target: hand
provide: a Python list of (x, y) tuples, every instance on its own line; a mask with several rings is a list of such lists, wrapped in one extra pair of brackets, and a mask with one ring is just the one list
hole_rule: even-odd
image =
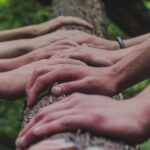
[(49, 135), (61, 132), (73, 130), (80, 129), (88, 130), (92, 132), (113, 138), (116, 138), (134, 144), (140, 143), (147, 139), (148, 139), (148, 132), (149, 128), (147, 123), (149, 118), (149, 114), (147, 114), (145, 110), (145, 106), (139, 101), (135, 99), (128, 101), (116, 101), (113, 99), (108, 97), (93, 95), (94, 96), (79, 94), (74, 94), (61, 101), (41, 109), (38, 113), (24, 129), (20, 133), (16, 143), (18, 147), (29, 146), (36, 139)]
[(65, 45), (57, 45), (51, 44), (51, 45), (44, 47), (41, 48), (35, 51), (33, 51), (25, 55), (19, 57), (8, 59), (4, 59), (0, 60), (0, 72), (8, 71), (16, 69), (30, 63), (41, 60), (42, 59), (47, 59), (49, 58), (57, 52), (59, 52), (59, 53), (67, 49), (69, 49), (73, 48), (73, 46)]
[(118, 42), (114, 41), (112, 41), (99, 37), (89, 34), (78, 34), (80, 35), (73, 37), (68, 38), (70, 39), (65, 39), (61, 41), (56, 42), (56, 44), (59, 43), (57, 44), (62, 44), (68, 42), (68, 40), (78, 44), (81, 45), (86, 44), (86, 45), (91, 47), (96, 48), (107, 50), (116, 50), (120, 49)]
[(85, 65), (84, 63), (76, 60), (66, 59), (44, 59), (39, 61), (38, 61), (24, 66), (12, 71), (6, 72), (0, 74), (0, 84), (4, 86), (1, 86), (0, 89), (0, 97), (9, 100), (11, 100), (23, 97), (24, 95), (25, 97), (25, 87), (27, 82), (29, 78), (33, 72), (33, 70), (38, 69), (40, 67), (45, 66), (45, 67), (50, 65), (59, 64), (68, 64), (81, 65)]
[[(101, 67), (108, 66), (112, 65), (120, 60), (125, 57), (128, 53), (128, 51), (123, 51), (125, 50), (119, 51), (121, 50), (113, 51), (108, 51), (97, 48), (94, 48), (90, 46), (88, 46), (84, 44), (85, 45), (79, 46), (74, 47), (76, 48), (69, 48), (65, 50), (60, 52), (61, 51), (55, 51), (53, 54), (52, 58), (69, 58), (78, 60), (82, 61), (91, 66), (96, 66)], [(70, 44), (71, 46), (71, 43)]]
[(57, 82), (59, 83), (59, 84), (53, 87), (51, 91), (55, 96), (67, 95), (75, 92), (79, 92), (91, 94), (102, 94), (111, 96), (115, 95), (118, 91), (117, 86), (117, 78), (110, 67), (106, 68), (96, 68), (87, 66), (67, 65), (54, 65), (52, 66), (40, 68), (36, 71), (33, 74), (31, 78), (28, 83), (27, 88), (28, 102), (28, 106), (31, 107), (34, 103), (36, 100), (38, 94), (43, 91), (50, 86)]
[(86, 21), (82, 19), (77, 17), (73, 17), (69, 16), (70, 17), (61, 16), (57, 18), (46, 22), (44, 23), (38, 24), (40, 25), (35, 25), (36, 29), (33, 31), (35, 31), (35, 35), (37, 36), (51, 32), (55, 30), (64, 25), (76, 25), (83, 26), (89, 29), (91, 29), (94, 27), (91, 24)]
[(63, 45), (59, 44), (61, 45), (50, 44), (50, 45), (40, 48), (27, 54), (20, 57), (18, 57), (18, 59), (23, 60), (25, 60), (22, 62), (27, 62), (29, 59), (29, 63), (31, 60), (32, 62), (37, 61), (43, 59), (47, 59), (54, 55), (54, 54), (58, 52), (59, 53), (66, 50), (71, 49), (72, 49), (76, 46), (72, 44), (73, 45)]

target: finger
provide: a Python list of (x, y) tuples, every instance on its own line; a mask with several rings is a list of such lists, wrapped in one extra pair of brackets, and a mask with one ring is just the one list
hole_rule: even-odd
[(93, 25), (82, 19), (77, 17), (65, 17), (65, 23), (71, 25), (69, 24), (82, 25), (88, 28), (93, 29)]
[(64, 95), (68, 95), (75, 92), (83, 92), (83, 93), (87, 91), (88, 88), (88, 92), (89, 91), (88, 87), (86, 87), (84, 80), (77, 80), (79, 81), (74, 81), (65, 83), (59, 84), (51, 88), (53, 89), (51, 90), (53, 95), (57, 96)]
[(35, 139), (49, 135), (54, 133), (66, 131), (67, 130), (71, 130), (79, 128), (80, 123), (82, 123), (85, 118), (83, 117), (85, 116), (79, 115), (71, 115), (73, 116), (68, 116), (57, 120), (43, 125), (44, 126), (37, 127), (35, 128), (31, 131), (26, 134), (26, 136), (24, 136), (16, 142), (17, 146), (20, 147), (25, 147), (29, 145), (35, 141)]
[(61, 53), (59, 52), (55, 52), (54, 55), (51, 56), (51, 58), (69, 58), (70, 54), (71, 54), (79, 48), (77, 47), (75, 48), (74, 48), (66, 50), (61, 51)]
[(44, 75), (39, 77), (35, 82), (31, 89), (29, 89), (27, 94), (28, 96), (29, 105), (32, 106), (36, 99), (38, 94), (45, 90), (46, 89), (51, 85), (52, 85), (57, 82), (59, 82), (70, 81), (78, 78), (78, 76), (77, 72), (68, 70), (66, 70), (66, 71), (62, 69), (60, 70), (53, 71)]
[(64, 40), (53, 43), (56, 45), (63, 45), (76, 46), (74, 47), (78, 46), (78, 43), (77, 43), (73, 41), (68, 39), (67, 41), (66, 39)]
[(50, 45), (37, 49), (36, 52), (38, 51), (41, 52), (50, 52), (58, 50), (56, 51), (61, 50), (67, 49), (72, 47), (73, 46), (65, 45), (60, 45), (50, 44)]
[(85, 63), (81, 61), (68, 58), (52, 58), (54, 59), (50, 59), (49, 64), (50, 65), (64, 64), (68, 64), (77, 65), (85, 65), (83, 66), (87, 65)]
[(23, 136), (32, 126), (43, 119), (46, 113), (48, 112), (48, 114), (51, 114), (58, 111), (68, 109), (75, 105), (73, 101), (68, 101), (68, 98), (65, 98), (65, 99), (59, 102), (57, 102), (51, 105), (44, 108), (38, 113), (37, 114), (22, 130), (19, 135), (19, 137)]
[(27, 127), (29, 128), (25, 128), (21, 135), (20, 137), (19, 135), (19, 138), (23, 138), (21, 137), (28, 135), (26, 134), (30, 134), (31, 131), (32, 133), (33, 128), (35, 128), (39, 126), (41, 126), (48, 123), (49, 122), (51, 122), (59, 119), (60, 118), (64, 117), (65, 116), (74, 115), (79, 113), (74, 109), (71, 109), (73, 106), (69, 107), (64, 109), (63, 107), (62, 109), (57, 111), (56, 113), (56, 111), (51, 113), (51, 115), (48, 111), (45, 116), (46, 117), (41, 118), (41, 120), (38, 120), (38, 121), (31, 124), (29, 124), (31, 125)]
[(71, 130), (78, 129), (80, 126), (81, 128), (85, 125), (83, 124), (87, 124), (82, 120), (85, 120), (85, 115), (77, 114), (70, 114), (70, 115), (59, 118), (51, 122), (46, 123), (48, 124), (42, 124), (44, 125), (37, 126), (34, 128), (33, 129), (33, 133), (38, 136), (43, 136), (48, 135), (59, 132), (63, 132), (67, 130)]
[(31, 77), (27, 83), (27, 87), (26, 85), (27, 89), (30, 89), (31, 88), (38, 77), (48, 72), (48, 70), (44, 69), (38, 69), (34, 70)]
[(34, 84), (38, 77), (48, 72), (48, 70), (43, 69), (41, 70), (37, 70), (33, 73), (31, 77), (28, 81), (26, 87), (26, 91), (27, 99), (26, 97), (27, 101), (27, 105), (28, 107), (32, 107), (34, 103), (34, 102), (35, 101), (31, 102), (29, 97), (28, 99), (28, 94), (31, 88)]

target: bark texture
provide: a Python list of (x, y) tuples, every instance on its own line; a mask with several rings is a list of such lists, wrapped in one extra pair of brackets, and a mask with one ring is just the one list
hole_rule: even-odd
[[(105, 32), (105, 15), (103, 5), (100, 0), (54, 0), (52, 1), (53, 13), (53, 17), (62, 16), (60, 15), (67, 16), (73, 16), (82, 18), (88, 21), (94, 25), (94, 31), (90, 31), (81, 26), (75, 26), (73, 25), (65, 26), (58, 30), (64, 29), (67, 30), (75, 30), (73, 29), (79, 30), (82, 32), (86, 32), (95, 34), (99, 36), (104, 36)], [(54, 135), (46, 138), (56, 139), (59, 138), (64, 138), (66, 143), (72, 143), (73, 147), (69, 147), (65, 150), (137, 150), (138, 148), (129, 145), (120, 141), (116, 141), (90, 133), (89, 131), (83, 131), (79, 129), (75, 132), (67, 132)], [(23, 126), (25, 126), (38, 111), (39, 109), (62, 99), (62, 97), (57, 98), (52, 95), (51, 95), (47, 92), (51, 90), (47, 90), (46, 92), (41, 95), (43, 96), (39, 96), (39, 99), (37, 103), (33, 108), (34, 109), (30, 109), (26, 107), (25, 108), (23, 116)]]

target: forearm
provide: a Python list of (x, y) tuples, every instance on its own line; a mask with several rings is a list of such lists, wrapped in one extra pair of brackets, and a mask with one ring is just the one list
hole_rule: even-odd
[(23, 40), (19, 40), (4, 42), (0, 43), (0, 58), (4, 59), (5, 58), (11, 58), (19, 56), (25, 54), (29, 52), (35, 47), (32, 46), (34, 46), (32, 42), (32, 40), (26, 39), (21, 39)]
[[(132, 98), (134, 105), (135, 109), (136, 107), (135, 111), (137, 112), (141, 112), (141, 115), (137, 118), (139, 119), (140, 119), (139, 125), (140, 123), (143, 128), (143, 131), (145, 131), (145, 135), (149, 138), (150, 138), (150, 127), (149, 129), (150, 123), (150, 99), (149, 100), (150, 94), (150, 86), (149, 86), (140, 93), (136, 96)], [(139, 107), (141, 109), (138, 109), (138, 107), (135, 106), (137, 105), (141, 106)]]
[(66, 35), (65, 36), (64, 32), (60, 32), (56, 33), (54, 31), (54, 34), (49, 34), (35, 38), (29, 39), (24, 39), (11, 41), (5, 42), (0, 43), (0, 58), (4, 59), (5, 58), (12, 58), (17, 57), (32, 51), (33, 50), (35, 50), (41, 47), (43, 47), (49, 45), (49, 44), (58, 40), (63, 39), (72, 34), (74, 34), (74, 31), (73, 33), (69, 33)]
[(17, 40), (15, 39), (28, 38), (34, 37), (36, 36), (36, 32), (38, 32), (38, 29), (36, 25), (29, 25), (31, 26), (16, 28), (18, 29), (12, 29), (4, 31), (1, 31), (0, 34), (0, 40), (1, 42), (4, 41)]
[(20, 70), (20, 71), (16, 69), (17, 70), (14, 70), (6, 72), (0, 73), (0, 98), (12, 101), (13, 100), (15, 100), (21, 98), (25, 96), (25, 87), (28, 79), (31, 74), (32, 74), (33, 70), (29, 69), (28, 71), (26, 70)]
[(0, 59), (0, 72), (4, 72), (16, 69), (27, 64), (31, 63), (36, 60), (33, 55), (29, 54), (25, 55), (19, 57), (7, 59)]
[(71, 25), (69, 24), (83, 26), (89, 29), (91, 29), (93, 28), (92, 25), (85, 21), (79, 18), (73, 17), (66, 17), (60, 16), (62, 17), (57, 17), (57, 18), (40, 24), (36, 25), (32, 25), (15, 29), (5, 31), (1, 31), (0, 34), (0, 41), (6, 41), (19, 39), (24, 38), (30, 38), (43, 35), (51, 32), (55, 30), (64, 25)]
[(18, 77), (20, 76), (14, 76), (15, 74), (14, 75), (12, 71), (8, 72), (0, 73), (0, 98), (7, 100), (10, 100), (11, 101), (21, 97), (23, 97), (23, 96), (25, 92), (22, 87), (21, 78)]
[(149, 39), (142, 44), (136, 46), (133, 48), (137, 51), (134, 51), (130, 52), (127, 56), (114, 65), (113, 64), (112, 68), (115, 73), (114, 74), (115, 79), (117, 82), (117, 88), (118, 92), (119, 92), (129, 87), (134, 84), (147, 78), (150, 76), (150, 61), (149, 63), (150, 55), (150, 50)]
[(150, 38), (150, 34), (149, 33), (144, 35), (143, 35), (133, 38), (126, 40), (124, 40), (124, 41), (126, 48), (133, 46), (134, 46), (143, 42), (149, 38)]

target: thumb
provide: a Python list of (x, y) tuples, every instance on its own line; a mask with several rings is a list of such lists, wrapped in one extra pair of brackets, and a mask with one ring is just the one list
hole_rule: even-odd
[(77, 80), (79, 81), (74, 81), (65, 83), (59, 84), (55, 86), (51, 89), (52, 94), (56, 96), (68, 95), (73, 93), (76, 92), (81, 92), (86, 93), (86, 91), (90, 91), (88, 89), (89, 87), (84, 84), (87, 84), (83, 81), (85, 80)]

